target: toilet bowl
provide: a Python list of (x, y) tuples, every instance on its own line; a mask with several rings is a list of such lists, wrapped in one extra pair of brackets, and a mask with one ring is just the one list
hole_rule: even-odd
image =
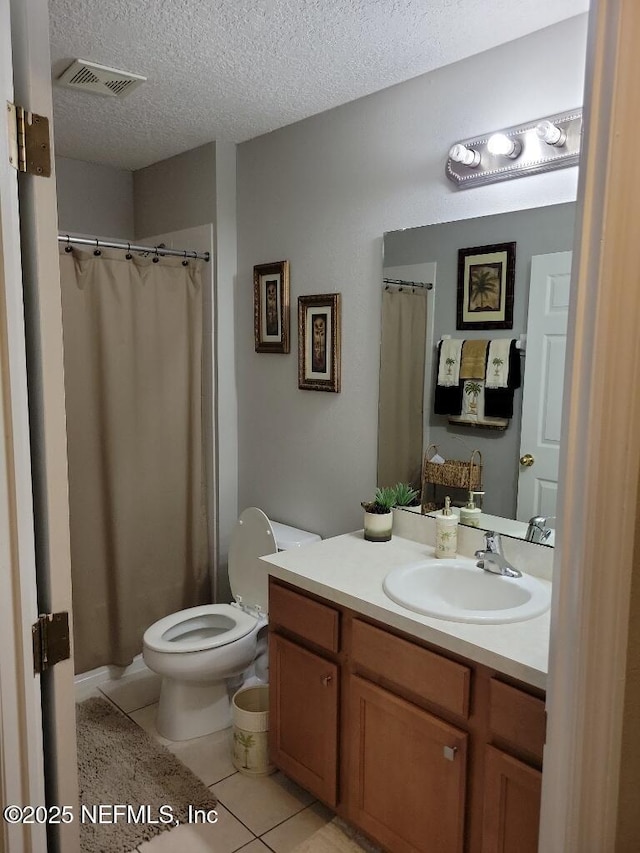
[(265, 672), (268, 593), (268, 567), (259, 557), (321, 539), (317, 535), (271, 521), (258, 508), (247, 508), (241, 515), (232, 533), (228, 563), (229, 579), (235, 601), (231, 604), (213, 604), (188, 608), (160, 619), (147, 629), (143, 638), (143, 657), (147, 666), (162, 677), (157, 723), (158, 734), (175, 741), (186, 740), (224, 729), (232, 723), (228, 681), (241, 675), (259, 658), (258, 672)]

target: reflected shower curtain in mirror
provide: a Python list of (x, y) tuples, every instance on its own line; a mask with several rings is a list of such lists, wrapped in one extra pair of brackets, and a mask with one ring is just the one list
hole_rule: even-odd
[(382, 299), (381, 357), (380, 370), (378, 450), (377, 482), (379, 486), (390, 486), (400, 482), (410, 483), (419, 489), (421, 478), (421, 463), (423, 436), (423, 414), (427, 289), (411, 289), (390, 287), (383, 290)]
[(100, 256), (74, 250), (60, 255), (63, 311), (65, 384), (68, 443), (74, 638), (76, 673), (109, 664), (127, 666), (141, 650), (144, 630), (162, 616), (209, 600), (208, 547), (205, 467), (203, 455), (202, 352), (203, 307), (200, 260), (183, 265), (179, 258), (163, 258), (157, 263), (146, 257), (127, 260), (123, 252), (102, 251)]

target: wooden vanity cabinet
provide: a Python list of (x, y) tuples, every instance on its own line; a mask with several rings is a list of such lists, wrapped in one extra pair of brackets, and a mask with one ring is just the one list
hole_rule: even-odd
[(545, 723), (543, 693), (521, 686), (474, 662), (460, 659), (340, 607), (270, 579), (270, 750), (273, 763), (387, 850), (396, 853), (530, 853), (537, 851), (542, 759)]
[(546, 722), (544, 700), (492, 677), (489, 684), (489, 705), (488, 722), (490, 743), (485, 747), (484, 766), (485, 772), (483, 808), (482, 853), (537, 853), (538, 848), (540, 805), (542, 776), (541, 772)]
[(337, 802), (339, 702), (340, 696), (340, 669), (336, 659), (339, 648), (339, 612), (333, 608), (312, 600), (284, 587), (270, 584), (270, 627), (269, 644), (270, 688), (270, 718), (269, 747), (272, 762), (306, 789), (328, 805), (335, 807)]
[(349, 707), (351, 736), (348, 743), (349, 777), (348, 818), (386, 848), (397, 853), (414, 853), (427, 850), (439, 853), (460, 853), (463, 849), (468, 735), (415, 705), (354, 674), (350, 679)]

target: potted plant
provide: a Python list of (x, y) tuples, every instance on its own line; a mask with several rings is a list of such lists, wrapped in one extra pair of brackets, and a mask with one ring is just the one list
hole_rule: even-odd
[(364, 516), (364, 538), (369, 541), (381, 542), (390, 541), (392, 534), (393, 515), (391, 511), (394, 506), (407, 506), (415, 503), (418, 498), (418, 493), (407, 484), (399, 483), (392, 487), (377, 488), (373, 502), (362, 502), (362, 506), (365, 511)]
[(393, 518), (391, 510), (395, 503), (395, 489), (392, 487), (376, 488), (374, 501), (361, 503), (364, 510), (364, 538), (369, 541), (382, 542), (391, 540)]

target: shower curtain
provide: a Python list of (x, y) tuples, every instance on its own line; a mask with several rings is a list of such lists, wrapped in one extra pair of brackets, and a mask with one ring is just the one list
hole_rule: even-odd
[(399, 482), (411, 483), (419, 489), (421, 480), (421, 462), (423, 439), (423, 413), (427, 295), (426, 289), (388, 288), (384, 290), (382, 296), (381, 347), (379, 402), (378, 455), (378, 486), (392, 486)]
[(127, 666), (141, 650), (144, 630), (162, 616), (209, 600), (208, 547), (205, 469), (203, 450), (202, 361), (203, 306), (200, 261), (163, 258), (157, 263), (146, 257), (126, 258), (124, 252), (103, 251), (99, 256), (74, 250), (60, 253), (68, 446), (74, 638), (76, 673), (109, 664)]

